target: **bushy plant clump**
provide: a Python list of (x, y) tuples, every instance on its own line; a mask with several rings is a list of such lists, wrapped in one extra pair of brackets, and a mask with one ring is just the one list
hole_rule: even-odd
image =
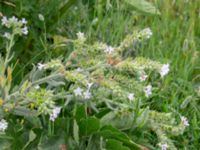
[[(6, 138), (2, 142), (2, 149), (13, 149), (17, 140), (21, 144), (19, 149), (41, 149), (48, 148), (50, 140), (53, 149), (61, 148), (70, 149), (115, 149), (116, 146), (123, 150), (140, 149), (146, 149), (142, 144), (134, 142), (128, 134), (136, 129), (153, 131), (156, 135), (158, 140), (157, 146), (164, 150), (169, 149), (173, 150), (177, 149), (171, 139), (171, 137), (183, 134), (184, 130), (189, 124), (186, 117), (177, 115), (172, 112), (168, 113), (156, 111), (147, 105), (148, 100), (153, 98), (159, 87), (159, 82), (163, 81), (170, 70), (170, 66), (168, 63), (164, 64), (156, 61), (141, 57), (133, 57), (131, 53), (127, 53), (127, 49), (131, 47), (132, 43), (139, 44), (147, 40), (153, 35), (149, 28), (139, 31), (135, 31), (131, 34), (126, 36), (124, 40), (117, 46), (113, 47), (104, 43), (98, 42), (91, 44), (87, 44), (87, 39), (82, 32), (77, 33), (77, 39), (69, 39), (63, 38), (60, 44), (72, 46), (73, 50), (68, 58), (59, 58), (43, 63), (41, 62), (36, 65), (33, 65), (33, 69), (27, 75), (19, 85), (13, 85), (12, 80), (12, 73), (15, 65), (9, 63), (14, 56), (15, 50), (12, 49), (15, 42), (16, 36), (28, 35), (27, 21), (24, 19), (20, 20), (15, 17), (9, 18), (3, 16), (2, 23), (6, 31), (4, 35), (6, 42), (6, 53), (5, 58), (1, 56), (0, 61), (0, 115), (1, 119), (0, 124), (1, 136)], [(176, 117), (180, 117), (180, 121), (176, 121)], [(18, 139), (14, 138), (17, 134), (20, 138)]]

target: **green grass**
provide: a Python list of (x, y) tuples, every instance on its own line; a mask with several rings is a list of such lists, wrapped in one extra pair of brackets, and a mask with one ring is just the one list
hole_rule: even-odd
[[(144, 26), (149, 26), (153, 31), (154, 35), (150, 41), (141, 51), (141, 55), (157, 60), (170, 62), (171, 68), (171, 72), (167, 79), (163, 84), (163, 96), (165, 96), (164, 100), (153, 99), (153, 104), (155, 105), (162, 106), (163, 110), (168, 111), (173, 108), (176, 111), (181, 112), (181, 114), (187, 116), (190, 121), (190, 127), (184, 135), (178, 138), (179, 139), (177, 143), (178, 147), (184, 146), (187, 149), (197, 149), (199, 146), (199, 128), (200, 124), (199, 119), (200, 113), (199, 100), (195, 98), (194, 88), (196, 84), (199, 84), (200, 80), (197, 76), (199, 75), (200, 71), (200, 54), (199, 56), (200, 48), (200, 23), (199, 25), (200, 18), (198, 13), (199, 9), (200, 1), (190, 1), (187, 4), (182, 1), (178, 1), (173, 5), (171, 1), (164, 1), (159, 3), (158, 5), (161, 12), (161, 17), (148, 17), (138, 22)], [(188, 96), (192, 96), (192, 99), (187, 108), (181, 109), (180, 107), (183, 102)]]

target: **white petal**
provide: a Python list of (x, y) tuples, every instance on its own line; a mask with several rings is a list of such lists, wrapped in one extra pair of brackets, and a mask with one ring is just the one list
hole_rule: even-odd
[(0, 131), (4, 132), (6, 130), (8, 126), (8, 122), (6, 120), (2, 119), (1, 118), (0, 125)]
[(76, 96), (82, 96), (82, 94), (83, 88), (82, 90), (79, 86), (78, 88), (74, 90), (75, 97)]
[(134, 94), (135, 93), (131, 93), (128, 95), (128, 99), (131, 101), (135, 99)]

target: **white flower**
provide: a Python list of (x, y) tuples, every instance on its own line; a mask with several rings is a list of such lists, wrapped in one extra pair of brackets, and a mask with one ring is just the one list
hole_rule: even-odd
[(145, 96), (148, 98), (151, 94), (152, 96), (152, 86), (150, 85), (149, 85), (144, 88)]
[(142, 72), (140, 75), (139, 79), (141, 82), (146, 80), (147, 76), (148, 77), (145, 72)]
[(2, 21), (2, 25), (4, 25), (8, 28), (12, 28), (10, 27), (14, 28), (14, 30), (15, 34), (19, 34), (19, 35), (23, 34), (26, 35), (28, 34), (28, 30), (27, 26), (24, 26), (28, 23), (27, 22), (25, 18), (22, 18), (22, 20), (17, 20), (19, 19), (14, 16), (8, 19), (6, 18), (8, 17), (3, 17), (1, 21)]
[(29, 34), (28, 33), (28, 28), (26, 26), (22, 28), (22, 33), (25, 35)]
[(7, 129), (8, 125), (8, 122), (6, 120), (2, 119), (1, 118), (0, 125), (0, 131), (3, 132)]
[(44, 21), (44, 16), (42, 14), (38, 14), (38, 17), (40, 21)]
[(52, 121), (56, 121), (54, 120), (58, 117), (59, 113), (60, 115), (61, 107), (55, 107), (50, 115), (50, 120)]
[(13, 17), (9, 19), (10, 21), (14, 23), (18, 22), (18, 17), (17, 19), (14, 15)]
[(106, 46), (105, 50), (103, 51), (106, 53), (110, 54), (114, 52), (114, 48), (110, 46)]
[(98, 22), (98, 18), (94, 18), (91, 24), (94, 25), (96, 25)]
[(85, 91), (83, 94), (85, 99), (90, 99), (91, 97), (91, 92), (90, 94), (89, 90)]
[(161, 150), (167, 150), (168, 146), (167, 144), (161, 144)]
[(135, 99), (134, 94), (135, 93), (131, 93), (128, 95), (128, 99), (131, 101)]
[(92, 88), (93, 83), (89, 83), (88, 81), (87, 86), (88, 86), (88, 90), (90, 90), (91, 86)]
[(41, 86), (37, 85), (33, 88), (38, 89), (40, 89), (40, 87)]
[(82, 94), (83, 88), (82, 90), (79, 86), (78, 88), (74, 90), (75, 97), (76, 96), (82, 96)]
[(181, 115), (181, 120), (184, 126), (189, 126), (189, 123), (186, 117), (182, 116)]
[(169, 64), (164, 64), (161, 68), (160, 70), (160, 74), (162, 78), (166, 75), (168, 74), (169, 70)]
[(142, 32), (141, 30), (139, 34), (140, 36), (141, 37), (145, 39), (149, 39), (152, 35), (152, 32), (150, 28), (146, 28), (142, 30)]
[(77, 35), (78, 39), (83, 42), (86, 40), (84, 33), (80, 32), (78, 32)]
[(37, 66), (38, 69), (40, 70), (44, 69), (46, 65), (44, 64), (38, 63)]
[(82, 72), (84, 70), (80, 68), (77, 68), (76, 71), (78, 72)]
[(5, 32), (3, 36), (4, 37), (8, 39), (12, 38), (11, 37), (11, 34), (7, 32)]
[(85, 37), (84, 34), (85, 33), (79, 32), (77, 34), (78, 39), (79, 38), (84, 38)]
[(4, 16), (1, 21), (2, 21), (2, 25), (7, 25), (8, 21), (7, 17), (5, 16)]
[(26, 23), (27, 25), (27, 20), (24, 18), (22, 18), (21, 23), (25, 25)]

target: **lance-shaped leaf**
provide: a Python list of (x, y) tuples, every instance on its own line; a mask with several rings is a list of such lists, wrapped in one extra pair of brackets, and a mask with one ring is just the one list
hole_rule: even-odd
[(158, 9), (151, 3), (145, 0), (125, 0), (125, 2), (126, 2), (138, 10), (141, 11), (145, 13), (157, 15), (160, 15), (160, 13)]
[(13, 111), (12, 113), (16, 115), (29, 117), (32, 116), (37, 116), (38, 115), (37, 111), (28, 109), (24, 107), (16, 107)]

